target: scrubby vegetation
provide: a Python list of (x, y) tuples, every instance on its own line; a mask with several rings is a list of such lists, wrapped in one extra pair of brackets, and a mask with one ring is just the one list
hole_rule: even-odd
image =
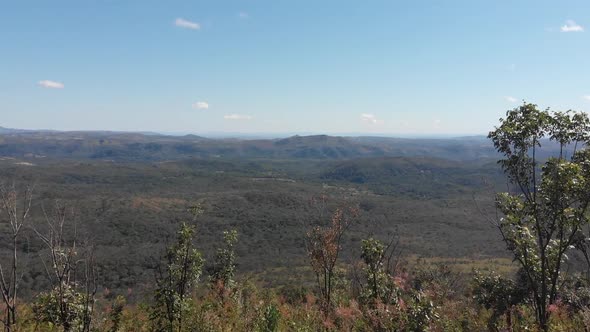
[[(339, 263), (331, 277), (331, 295), (327, 303), (326, 289), (293, 285), (275, 289), (259, 288), (247, 279), (227, 279), (223, 283), (219, 277), (219, 271), (231, 271), (227, 257), (234, 254), (227, 243), (219, 252), (219, 265), (227, 268), (212, 270), (217, 272), (203, 276), (200, 254), (192, 249), (190, 243), (199, 238), (192, 227), (184, 224), (178, 232), (178, 240), (168, 250), (164, 266), (166, 276), (158, 282), (152, 298), (136, 304), (128, 304), (123, 296), (112, 297), (106, 289), (92, 297), (92, 305), (81, 295), (75, 295), (69, 290), (60, 299), (63, 303), (59, 306), (55, 295), (40, 294), (30, 303), (18, 304), (18, 321), (7, 330), (22, 331), (328, 331), (332, 330), (355, 331), (457, 331), (540, 330), (526, 279), (520, 272), (515, 280), (494, 274), (476, 272), (471, 280), (441, 264), (409, 266), (401, 263), (394, 271), (386, 265), (388, 245), (374, 238), (363, 241), (357, 270)], [(561, 287), (556, 301), (548, 306), (549, 318), (546, 329), (557, 331), (585, 331), (588, 327), (588, 298), (571, 298), (572, 292), (583, 297), (579, 290), (588, 290), (580, 284)], [(61, 323), (59, 310), (64, 310), (68, 324)], [(233, 241), (234, 232), (227, 232), (229, 242)], [(83, 312), (89, 312), (91, 316), (84, 316)]]
[[(0, 188), (0, 199), (4, 234), (0, 275), (2, 298), (1, 316), (5, 331), (473, 331), (590, 331), (589, 229), (590, 181), (590, 122), (584, 113), (542, 111), (535, 105), (526, 103), (510, 112), (489, 135), (502, 159), (498, 162), (508, 179), (508, 190), (496, 196), (497, 215), (479, 202), (487, 197), (486, 190), (498, 191), (499, 183), (495, 174), (475, 190), (476, 176), (481, 169), (492, 169), (489, 163), (468, 166), (429, 159), (369, 159), (332, 164), (282, 161), (186, 161), (157, 164), (136, 174), (130, 163), (100, 168), (110, 174), (83, 173), (78, 170), (96, 165), (77, 163), (78, 172), (66, 176), (48, 173), (36, 187), (20, 187), (27, 174)], [(464, 195), (467, 191), (482, 218), (490, 217), (499, 237), (485, 236), (486, 243), (504, 243), (514, 262), (500, 266), (463, 259), (463, 268), (441, 262), (454, 255), (446, 253), (415, 259), (421, 245), (451, 251), (462, 234), (437, 234), (433, 244), (427, 236), (411, 239), (399, 217), (392, 224), (386, 215), (381, 221), (375, 215), (411, 207), (414, 213), (464, 209), (452, 218), (468, 218)], [(66, 184), (49, 193), (43, 190), (52, 175), (64, 181), (87, 183), (92, 190), (110, 192), (118, 177), (127, 177), (121, 190), (146, 194), (171, 183), (179, 191), (188, 193), (187, 179), (200, 178), (210, 196), (135, 196), (127, 202), (100, 200), (76, 207)], [(158, 219), (175, 210), (175, 221), (163, 227), (134, 222), (131, 226), (120, 221), (127, 205)], [(249, 264), (261, 264), (263, 271), (282, 266), (283, 282), (265, 283)], [(270, 203), (282, 224), (255, 223)], [(115, 241), (144, 244), (135, 257), (117, 257), (112, 255), (133, 252), (129, 243), (118, 246), (128, 251), (112, 251)], [(403, 191), (392, 189), (394, 183), (379, 183), (377, 174), (386, 174), (402, 184)], [(132, 277), (126, 290), (121, 271), (134, 268), (143, 278)], [(539, 151), (546, 144), (553, 146), (554, 158), (539, 157)], [(301, 137), (275, 143), (288, 146), (302, 144)], [(447, 185), (433, 190), (426, 185), (435, 180)], [(223, 173), (218, 178), (207, 172), (212, 166)], [(456, 221), (457, 231), (474, 226)], [(145, 246), (141, 236), (160, 243)], [(266, 239), (257, 226), (270, 228)], [(117, 229), (120, 233), (106, 233), (101, 227)], [(146, 261), (125, 265), (139, 256)], [(279, 241), (274, 247), (265, 245), (265, 241)], [(221, 189), (231, 189), (231, 200)], [(175, 236), (164, 238), (173, 227)], [(456, 175), (467, 169), (467, 178)], [(267, 195), (257, 185), (265, 184)], [(12, 175), (5, 167), (2, 175)], [(82, 190), (75, 195), (89, 196)], [(444, 188), (452, 188), (445, 197)]]

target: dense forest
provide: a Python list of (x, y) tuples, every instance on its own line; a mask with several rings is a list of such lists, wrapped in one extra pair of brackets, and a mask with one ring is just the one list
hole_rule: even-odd
[(590, 122), (584, 113), (540, 111), (536, 105), (526, 103), (508, 112), (489, 136), (449, 139), (401, 139), (368, 137), (296, 136), (283, 139), (210, 139), (191, 135), (179, 137), (142, 133), (25, 131), (0, 129), (0, 232), (1, 317), (6, 331), (523, 331), (588, 331), (590, 327), (590, 266), (588, 205), (590, 201), (590, 151), (584, 147), (590, 142)]

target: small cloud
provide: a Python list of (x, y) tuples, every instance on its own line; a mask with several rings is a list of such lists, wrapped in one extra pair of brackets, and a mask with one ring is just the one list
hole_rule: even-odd
[(192, 104), (192, 108), (195, 109), (207, 109), (209, 108), (209, 104), (206, 102), (202, 101), (198, 101), (198, 102)]
[(560, 30), (562, 31), (560, 32), (583, 32), (584, 30), (584, 28), (580, 25), (576, 23), (576, 22), (572, 20), (568, 20), (565, 25), (561, 26)]
[(43, 80), (38, 82), (38, 85), (45, 88), (62, 89), (64, 88), (64, 84), (63, 83), (49, 80)]
[(440, 119), (436, 119), (434, 120), (433, 121), (433, 128), (439, 129), (441, 124), (441, 120)]
[(509, 102), (511, 103), (515, 103), (518, 102), (518, 99), (514, 97), (510, 96), (505, 96), (504, 99)]
[(195, 30), (199, 30), (200, 28), (200, 24), (195, 22), (189, 21), (182, 18), (177, 18), (175, 21), (175, 25), (178, 27), (186, 28)]
[(360, 116), (361, 121), (365, 123), (374, 124), (381, 124), (383, 121), (379, 119), (378, 120), (374, 114), (362, 113)]
[(223, 119), (224, 118), (226, 120), (251, 120), (253, 117), (249, 115), (235, 114), (230, 114), (228, 115), (224, 115)]
[(586, 95), (581, 98), (585, 99), (583, 100), (590, 101), (590, 95)]
[(238, 15), (238, 17), (242, 19), (246, 19), (250, 17), (248, 13), (246, 12), (239, 12)]

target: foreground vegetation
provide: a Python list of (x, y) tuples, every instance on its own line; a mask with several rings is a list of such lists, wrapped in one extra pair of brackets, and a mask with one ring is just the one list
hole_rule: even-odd
[[(170, 247), (151, 300), (137, 304), (129, 304), (123, 295), (114, 296), (106, 289), (99, 293), (86, 293), (82, 283), (70, 282), (64, 294), (56, 290), (40, 294), (30, 303), (17, 305), (18, 319), (10, 330), (19, 331), (331, 331), (497, 331), (501, 330), (530, 331), (540, 330), (525, 278), (519, 272), (516, 279), (511, 279), (489, 272), (474, 272), (469, 279), (443, 264), (418, 264), (410, 268), (397, 257), (395, 241), (384, 242), (371, 238), (363, 241), (358, 263), (353, 266), (336, 265), (330, 276), (332, 287), (327, 291), (322, 275), (318, 287), (307, 288), (296, 285), (286, 286), (279, 289), (258, 288), (251, 281), (235, 278), (233, 245), (238, 238), (235, 232), (225, 232), (226, 240), (217, 251), (214, 268), (203, 277), (201, 256), (192, 247), (193, 227), (186, 224), (179, 229), (177, 243)], [(586, 331), (590, 326), (590, 294), (586, 285), (569, 278), (559, 292), (559, 300), (549, 306), (550, 317), (546, 327), (553, 331)], [(333, 222), (320, 230), (328, 241), (309, 253), (314, 268), (324, 263), (321, 252), (329, 256), (338, 250), (332, 243), (342, 221), (338, 212), (333, 215)], [(317, 269), (319, 275), (324, 273), (322, 269)]]
[[(363, 227), (363, 211), (372, 208), (353, 194), (334, 202), (331, 195), (313, 195), (307, 205), (300, 235), (306, 269), (291, 269), (290, 274), (304, 272), (298, 283), (285, 284), (280, 287), (266, 287), (237, 272), (238, 247), (242, 234), (234, 227), (215, 227), (224, 240), (214, 242), (205, 252), (199, 248), (207, 207), (198, 202), (185, 206), (184, 221), (177, 223), (176, 237), (153, 263), (153, 281), (140, 299), (132, 298), (132, 291), (113, 293), (101, 283), (101, 268), (96, 259), (97, 247), (79, 235), (74, 210), (57, 200), (51, 207), (42, 206), (45, 223), (29, 225), (34, 190), (30, 186), (21, 191), (14, 185), (0, 187), (0, 204), (6, 218), (7, 250), (11, 254), (2, 261), (0, 276), (3, 306), (1, 316), (6, 331), (313, 331), (327, 330), (362, 331), (590, 331), (590, 221), (587, 209), (590, 204), (590, 150), (585, 148), (590, 142), (590, 121), (585, 113), (541, 111), (535, 105), (525, 103), (510, 112), (489, 135), (496, 149), (503, 157), (499, 162), (509, 181), (508, 191), (495, 196), (499, 217), (492, 220), (514, 261), (512, 267), (499, 273), (492, 267), (460, 272), (447, 265), (423, 260), (413, 263), (402, 253), (404, 237), (379, 232), (347, 242), (355, 228)], [(47, 287), (28, 298), (19, 295), (23, 287), (22, 236), (27, 227), (36, 238), (48, 282)], [(335, 181), (349, 180), (377, 190), (387, 190), (370, 171), (364, 173), (358, 164), (347, 162), (319, 174)], [(547, 141), (557, 147), (555, 157), (540, 158), (538, 151)], [(394, 176), (398, 173), (372, 163), (365, 169), (382, 170)], [(462, 194), (458, 186), (450, 186), (449, 196)], [(443, 165), (445, 171), (455, 166)], [(289, 183), (292, 179), (278, 178)]]

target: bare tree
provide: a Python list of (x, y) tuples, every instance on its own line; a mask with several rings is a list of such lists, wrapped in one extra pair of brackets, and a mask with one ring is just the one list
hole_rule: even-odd
[(92, 246), (87, 243), (85, 247), (83, 263), (83, 292), (84, 296), (82, 297), (83, 301), (82, 322), (82, 331), (89, 332), (91, 327), (92, 317), (94, 310), (95, 299), (98, 288), (98, 273), (97, 266), (94, 259), (94, 251)]
[(2, 299), (6, 307), (4, 317), (1, 318), (5, 331), (13, 331), (17, 318), (17, 295), (19, 287), (20, 275), (19, 277), (18, 242), (19, 236), (23, 227), (27, 222), (31, 208), (33, 185), (25, 186), (20, 192), (14, 183), (11, 185), (0, 184), (0, 210), (2, 214), (1, 224), (7, 224), (11, 240), (10, 244), (12, 253), (9, 264), (7, 268), (0, 262), (0, 286), (2, 294)]
[(77, 237), (77, 231), (74, 224), (72, 237), (68, 239), (66, 226), (69, 216), (74, 213), (57, 200), (50, 214), (44, 209), (46, 224), (46, 229), (43, 233), (34, 227), (34, 231), (46, 246), (48, 250), (49, 264), (44, 262), (45, 268), (52, 287), (50, 291), (40, 295), (35, 308), (38, 316), (43, 321), (47, 321), (62, 327), (64, 331), (70, 331), (74, 329), (89, 332), (94, 305), (94, 301), (97, 290), (97, 272), (92, 249), (87, 243), (79, 245)]

